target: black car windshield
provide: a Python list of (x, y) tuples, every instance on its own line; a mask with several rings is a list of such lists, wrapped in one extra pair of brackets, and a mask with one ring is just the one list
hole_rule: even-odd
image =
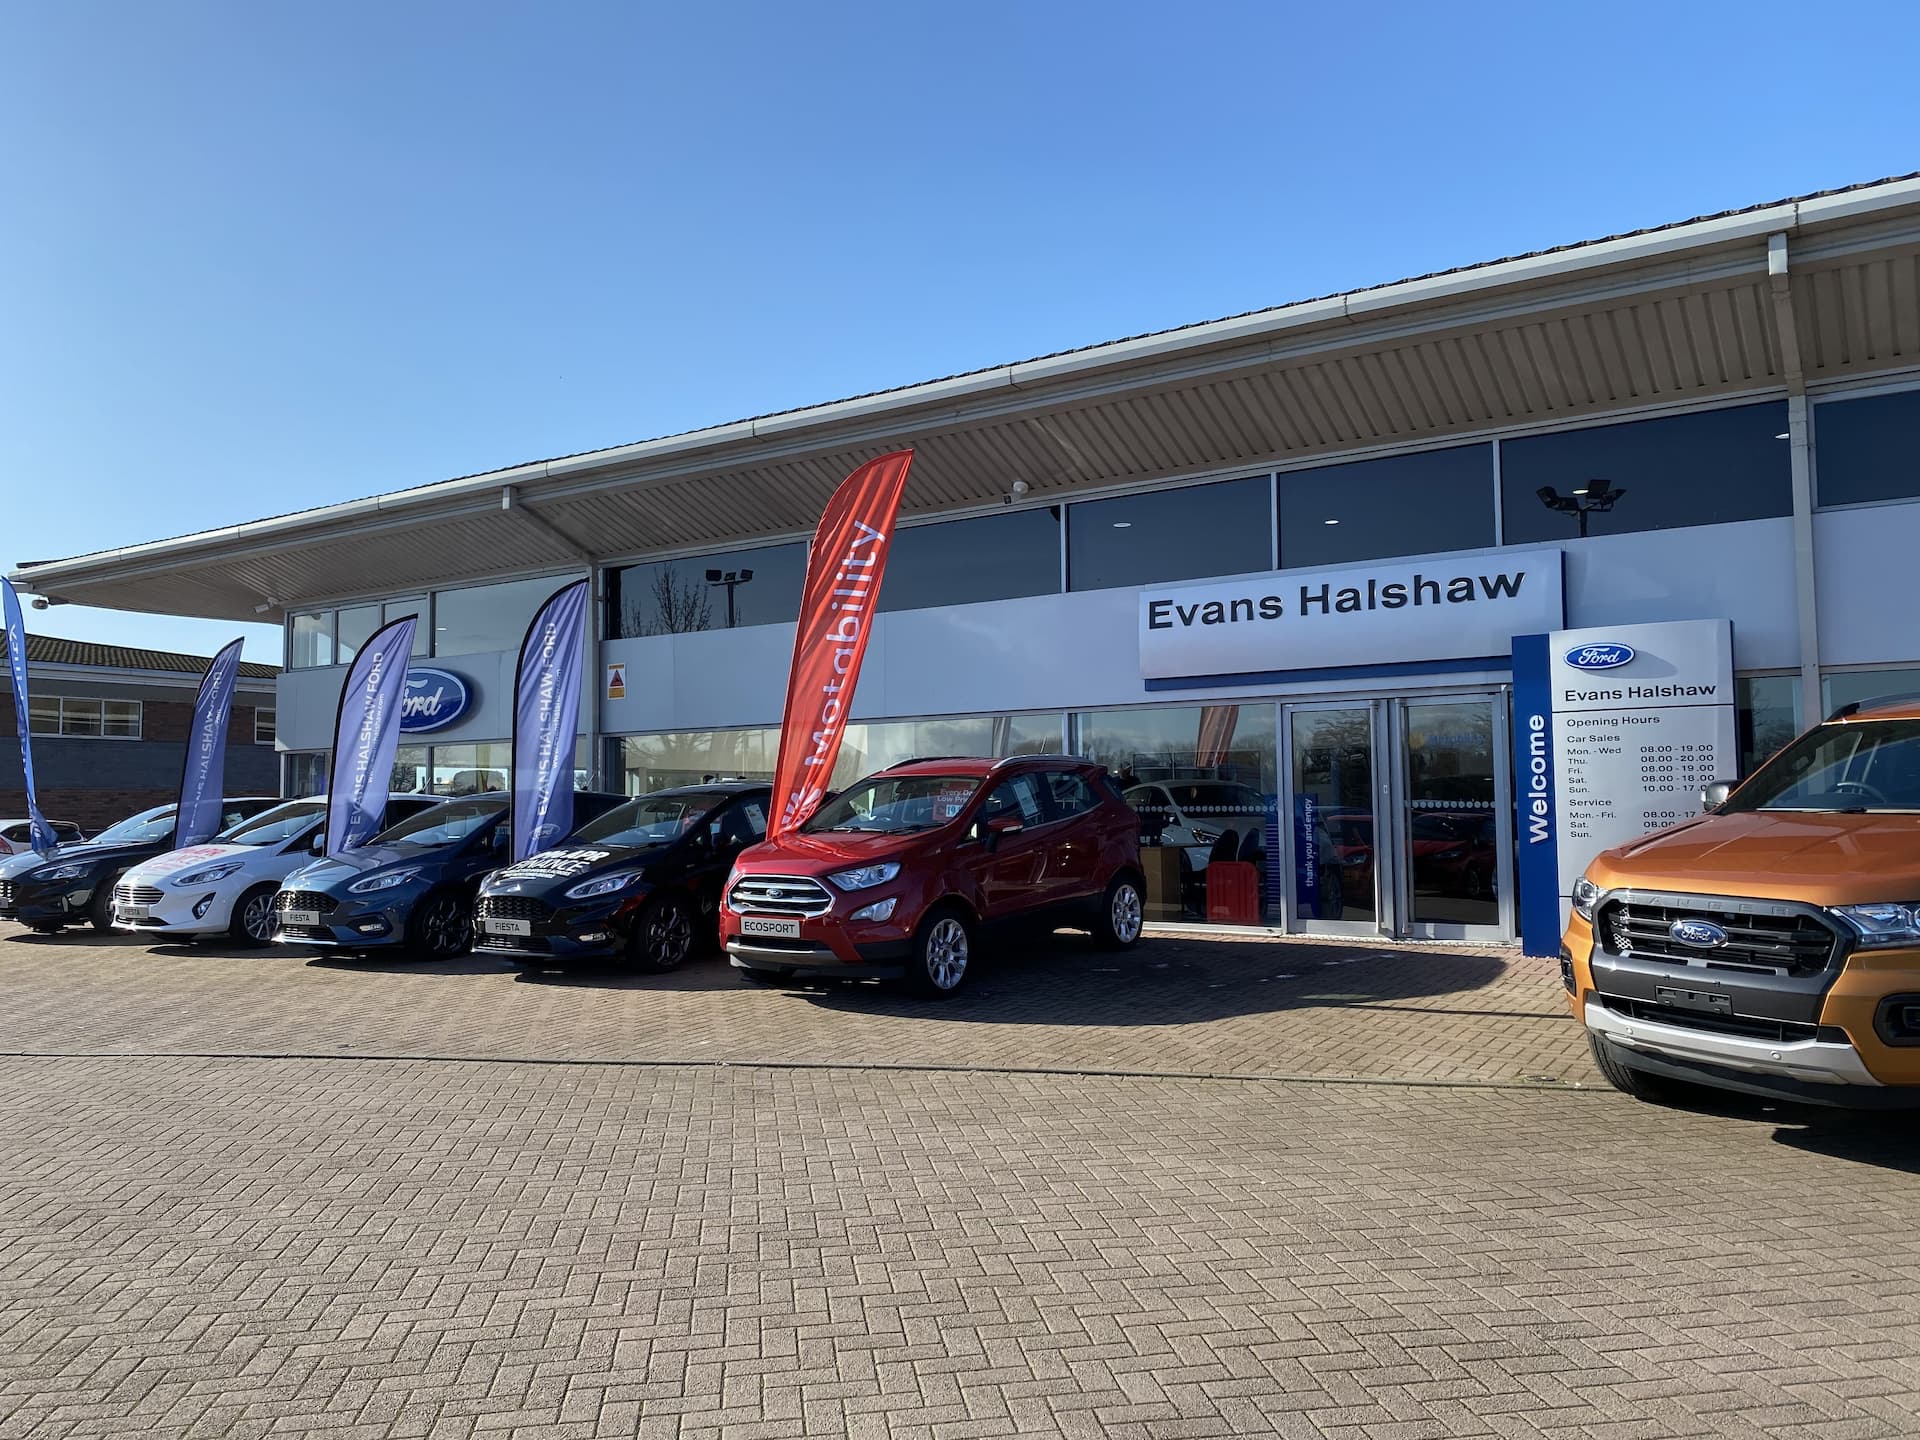
[(401, 821), (374, 837), (372, 844), (388, 844), (402, 842), (425, 847), (436, 847), (459, 843), (507, 812), (505, 800), (476, 798), (453, 801), (429, 807)]
[(99, 834), (89, 844), (135, 844), (164, 839), (173, 832), (175, 813), (175, 806), (167, 805), (146, 810), (119, 822)]
[(569, 839), (570, 844), (590, 843), (629, 848), (639, 848), (668, 844), (696, 827), (716, 806), (720, 797), (709, 795), (678, 796), (664, 794), (640, 797), (615, 807), (575, 832)]
[(1763, 811), (1889, 812), (1920, 811), (1920, 720), (1885, 720), (1820, 726), (1799, 738), (1766, 763), (1721, 808), (1721, 814)]
[(291, 839), (306, 829), (325, 812), (325, 800), (296, 800), (274, 807), (228, 828), (215, 837), (217, 843), (259, 846), (281, 843)]
[(914, 775), (894, 777), (878, 776), (856, 783), (823, 807), (802, 827), (805, 832), (855, 831), (894, 833), (932, 829), (955, 819), (981, 784), (981, 777), (957, 775)]

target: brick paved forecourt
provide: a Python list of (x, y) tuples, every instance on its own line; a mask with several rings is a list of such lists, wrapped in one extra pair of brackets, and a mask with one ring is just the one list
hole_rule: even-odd
[[(1920, 1432), (1920, 1151), (1913, 1126), (1881, 1120), (1823, 1125), (1756, 1105), (1706, 1113), (1644, 1107), (1592, 1086), (1551, 972), (1504, 952), (1156, 940), (1118, 961), (1072, 945), (1041, 950), (947, 1007), (864, 993), (780, 994), (739, 987), (711, 961), (664, 981), (530, 984), (487, 962), (346, 969), (293, 956), (0, 936), (0, 1195), (0, 1439), (47, 1436), (684, 1437), (1317, 1436), (1372, 1440), (1489, 1436), (1907, 1436)], [(1324, 1075), (1322, 1080), (1206, 1078), (1160, 1071)]]

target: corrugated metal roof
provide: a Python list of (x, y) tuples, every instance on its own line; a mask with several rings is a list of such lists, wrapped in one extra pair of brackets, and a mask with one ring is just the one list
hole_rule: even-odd
[(908, 443), (917, 450), (906, 512), (927, 515), (998, 502), (1017, 478), (1031, 487), (1025, 503), (1050, 503), (1113, 484), (1307, 461), (1365, 449), (1783, 388), (1785, 371), (1767, 271), (1766, 234), (1793, 233), (1792, 290), (1805, 374), (1810, 382), (1920, 364), (1920, 171), (1911, 176), (1823, 192), (1118, 341), (612, 450), (592, 451), (168, 541), (22, 567), (23, 582), (86, 603), (250, 619), (264, 600), (274, 613), (302, 602), (579, 565), (583, 555), (615, 557), (807, 532), (837, 481), (862, 460)]
[[(74, 666), (107, 670), (123, 670), (200, 675), (206, 673), (211, 657), (77, 640), (29, 633), (25, 639), (29, 664)], [(243, 661), (238, 669), (241, 677), (257, 679), (272, 679), (280, 673), (280, 667)], [(0, 684), (6, 677), (0, 673)]]

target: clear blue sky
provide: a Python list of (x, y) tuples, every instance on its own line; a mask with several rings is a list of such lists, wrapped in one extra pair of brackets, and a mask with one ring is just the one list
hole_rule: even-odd
[[(288, 5), (16, 0), (0, 22), (0, 564), (75, 554), (635, 439), (1920, 167), (1916, 6), (1001, 4), (848, 6), (432, 3)], [(237, 627), (68, 608), (28, 614), (34, 630), (210, 651)], [(278, 660), (277, 630), (249, 653)]]

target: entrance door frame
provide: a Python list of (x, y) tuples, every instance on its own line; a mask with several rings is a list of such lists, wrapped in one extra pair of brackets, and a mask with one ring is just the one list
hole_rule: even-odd
[[(1282, 857), (1282, 917), (1286, 932), (1351, 937), (1389, 937), (1396, 885), (1397, 846), (1383, 846), (1380, 842), (1393, 816), (1387, 805), (1390, 794), (1386, 757), (1388, 700), (1381, 697), (1332, 696), (1309, 700), (1282, 701), (1277, 726), (1280, 836)], [(1325, 713), (1331, 711), (1356, 711), (1367, 715), (1374, 828), (1373, 858), (1376, 914), (1372, 920), (1326, 920), (1301, 915), (1295, 880), (1297, 875), (1293, 738), (1293, 719), (1296, 713)]]
[[(1396, 937), (1418, 940), (1452, 940), (1510, 944), (1516, 934), (1513, 804), (1509, 730), (1511, 686), (1501, 686), (1456, 693), (1400, 694), (1387, 701), (1393, 789), (1391, 819), (1396, 859), (1404, 857), (1394, 898)], [(1410, 752), (1407, 713), (1410, 705), (1488, 703), (1492, 716), (1491, 762), (1494, 780), (1497, 924), (1489, 925), (1414, 920), (1412, 857)]]
[[(1514, 829), (1510, 752), (1510, 684), (1482, 684), (1386, 694), (1289, 697), (1280, 701), (1276, 730), (1280, 852), (1283, 858), (1281, 920), (1287, 933), (1347, 937), (1511, 943), (1518, 932), (1514, 887)], [(1413, 906), (1406, 706), (1427, 703), (1470, 703), (1482, 700), (1491, 706), (1495, 795), (1498, 924), (1489, 926), (1412, 920)], [(1374, 921), (1326, 921), (1302, 916), (1294, 882), (1296, 859), (1293, 714), (1347, 709), (1366, 711), (1373, 756), (1374, 855), (1377, 908)]]

